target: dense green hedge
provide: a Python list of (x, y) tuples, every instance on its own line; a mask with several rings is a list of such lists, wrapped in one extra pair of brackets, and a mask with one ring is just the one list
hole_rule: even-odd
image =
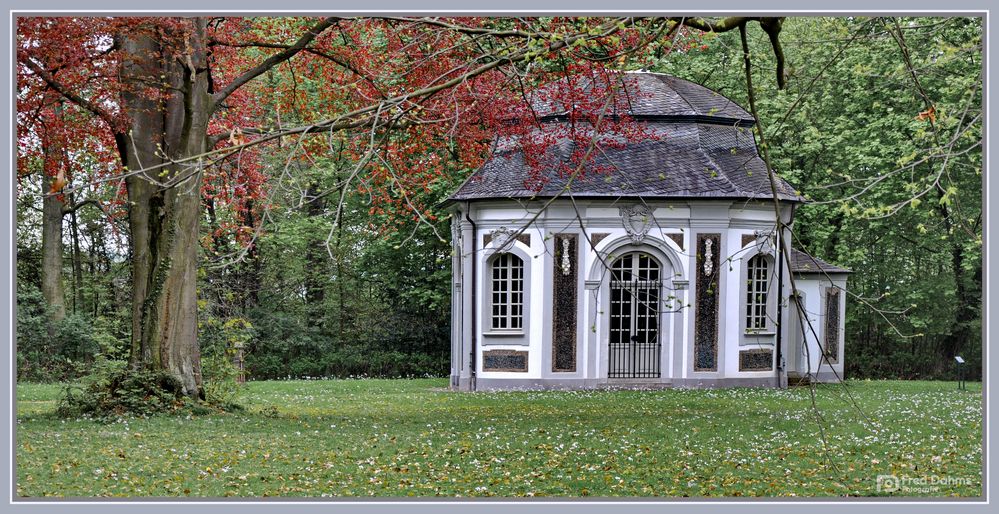
[(416, 353), (406, 353), (398, 351), (371, 350), (359, 347), (328, 351), (319, 355), (290, 357), (270, 353), (248, 354), (246, 366), (249, 379), (265, 379), (334, 377), (339, 378), (364, 376), (371, 377), (407, 377), (446, 376), (448, 369), (448, 363), (445, 357)]
[(51, 334), (46, 321), (47, 309), (40, 291), (36, 287), (26, 285), (18, 287), (17, 322), (17, 380), (44, 382), (64, 381), (77, 378), (86, 372), (102, 345), (114, 339), (115, 326), (110, 320), (103, 318), (94, 319), (88, 316), (71, 314), (51, 327)]

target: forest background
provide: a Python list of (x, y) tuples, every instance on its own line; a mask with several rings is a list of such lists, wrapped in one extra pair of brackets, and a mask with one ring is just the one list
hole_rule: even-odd
[[(812, 201), (798, 209), (794, 246), (851, 270), (845, 340), (847, 378), (953, 379), (953, 356), (964, 355), (973, 379), (981, 375), (982, 200), (981, 113), (982, 25), (978, 18), (815, 18), (784, 19), (781, 34), (784, 88), (772, 77), (778, 62), (766, 32), (749, 30), (756, 100), (774, 169)], [(292, 135), (221, 162), (201, 185), (197, 270), (197, 332), (205, 368), (227, 359), (226, 348), (244, 344), (246, 370), (251, 379), (370, 376), (446, 376), (450, 341), (450, 218), (439, 206), (489, 153), (488, 135), (475, 144), (407, 140), (404, 131), (383, 148), (390, 154), (418, 144), (419, 151), (403, 159), (415, 165), (404, 178), (375, 173), (360, 183), (344, 180), (359, 162), (349, 147), (303, 148)], [(131, 247), (122, 191), (113, 181), (96, 181), (109, 169), (100, 142), (68, 150), (53, 129), (48, 139), (34, 141), (46, 151), (19, 153), (17, 204), (17, 372), (19, 381), (61, 381), (87, 374), (98, 355), (128, 358), (133, 328)], [(749, 108), (739, 30), (673, 35), (679, 46), (646, 46), (617, 60), (614, 67), (669, 73), (715, 90)], [(248, 91), (263, 99), (237, 117), (291, 126), (309, 124), (317, 112), (329, 111), (331, 77), (307, 72), (307, 61), (288, 60), (263, 72)], [(45, 111), (37, 121), (55, 126), (83, 112), (68, 103)], [(246, 20), (242, 30), (260, 30), (259, 23), (284, 23), (292, 36), (314, 21), (288, 18), (275, 21)], [(250, 61), (271, 55), (275, 48), (261, 44), (232, 55)], [(255, 135), (231, 128), (222, 135), (236, 145)], [(66, 190), (56, 211), (44, 201), (56, 190)]]

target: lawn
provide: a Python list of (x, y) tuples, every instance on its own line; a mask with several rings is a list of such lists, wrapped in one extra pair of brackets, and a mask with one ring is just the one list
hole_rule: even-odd
[[(244, 390), (244, 412), (200, 416), (170, 415), (105, 423), (88, 420), (60, 420), (54, 414), (59, 385), (18, 384), (16, 471), (18, 496), (139, 496), (143, 497), (300, 496), (447, 496), (673, 497), (762, 496), (977, 496), (981, 495), (982, 407), (981, 384), (970, 384), (966, 392), (947, 382), (858, 381), (815, 388), (820, 423), (806, 387), (783, 391), (762, 389), (633, 391), (452, 393), (445, 391), (446, 379), (419, 380), (339, 380), (251, 382)], [(907, 489), (893, 493), (878, 490), (878, 475), (895, 475)]]

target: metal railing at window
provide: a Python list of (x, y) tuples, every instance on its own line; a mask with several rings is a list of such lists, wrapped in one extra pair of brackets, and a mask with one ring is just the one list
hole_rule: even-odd
[(660, 358), (661, 354), (660, 323), (662, 283), (659, 264), (648, 254), (637, 252), (621, 256), (612, 266), (612, 279), (610, 283), (610, 337), (608, 351), (608, 378), (657, 378), (661, 376)]

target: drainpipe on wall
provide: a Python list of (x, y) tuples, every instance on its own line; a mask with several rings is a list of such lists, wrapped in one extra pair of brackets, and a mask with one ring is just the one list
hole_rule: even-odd
[(471, 321), (470, 380), (469, 384), (471, 392), (476, 390), (476, 379), (477, 361), (476, 357), (477, 349), (477, 298), (476, 294), (477, 274), (477, 228), (470, 216), (470, 203), (465, 201), (465, 217), (472, 227), (472, 254), (471, 277)]
[[(777, 322), (778, 330), (777, 330), (775, 347), (776, 359), (776, 388), (783, 388), (787, 386), (783, 379), (785, 366), (782, 349), (782, 335), (784, 328), (782, 323), (783, 285), (783, 272), (784, 264), (783, 259), (778, 259), (778, 289)], [(778, 246), (778, 257), (782, 257), (782, 250)]]
[[(785, 262), (783, 252), (783, 223), (778, 219), (778, 228), (776, 236), (778, 244), (777, 248), (778, 278), (777, 330), (775, 346), (776, 374), (776, 388), (786, 388), (787, 384), (782, 345), (782, 335), (785, 328), (782, 323), (783, 305), (784, 298), (783, 291), (783, 271), (785, 266)], [(792, 203), (789, 223), (793, 221), (794, 211), (794, 206)], [(778, 215), (781, 215), (778, 210)]]

